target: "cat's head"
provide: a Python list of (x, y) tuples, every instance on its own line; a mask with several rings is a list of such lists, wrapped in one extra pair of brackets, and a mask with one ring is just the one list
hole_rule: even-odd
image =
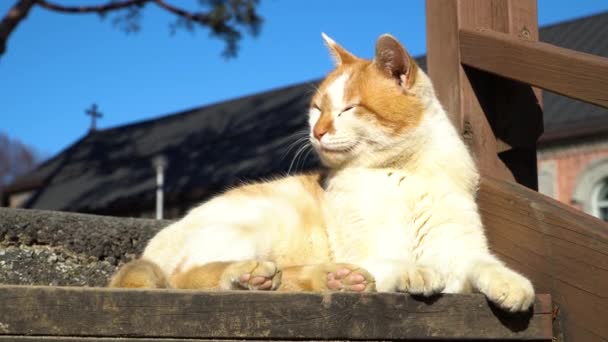
[[(369, 165), (374, 164), (374, 159), (383, 158), (383, 152), (392, 150), (404, 143), (410, 133), (421, 123), (425, 106), (424, 94), (420, 92), (421, 84), (429, 81), (402, 45), (393, 37), (387, 34), (383, 35), (377, 40), (374, 59), (370, 61), (356, 57), (323, 33), (323, 37), (336, 64), (336, 69), (331, 72), (320, 85), (312, 99), (309, 112), (310, 138), (312, 144), (324, 164), (330, 167)], [(425, 83), (422, 88), (428, 87)]]

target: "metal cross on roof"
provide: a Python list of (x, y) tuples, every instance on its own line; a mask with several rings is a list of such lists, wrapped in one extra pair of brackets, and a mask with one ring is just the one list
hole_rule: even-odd
[(102, 113), (98, 111), (98, 107), (96, 104), (92, 104), (91, 108), (85, 111), (86, 115), (92, 116), (91, 117), (91, 124), (90, 131), (95, 131), (96, 129), (96, 119), (99, 118), (103, 117)]

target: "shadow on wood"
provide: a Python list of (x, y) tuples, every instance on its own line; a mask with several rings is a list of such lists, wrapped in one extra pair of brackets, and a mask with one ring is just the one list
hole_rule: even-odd
[(568, 341), (596, 341), (608, 339), (608, 325), (605, 320), (608, 315), (608, 298), (606, 294), (608, 287), (608, 224), (600, 220), (540, 194), (513, 183), (486, 178), (482, 181), (478, 199), (483, 220), (492, 250), (503, 260), (512, 267), (528, 276), (533, 282), (537, 293), (551, 293), (553, 302), (559, 307), (564, 333)]

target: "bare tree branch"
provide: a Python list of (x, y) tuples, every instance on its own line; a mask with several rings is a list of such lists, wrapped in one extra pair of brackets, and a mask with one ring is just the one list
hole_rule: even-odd
[(147, 3), (152, 2), (161, 8), (173, 14), (177, 17), (176, 23), (171, 25), (172, 30), (179, 28), (185, 28), (192, 31), (195, 27), (205, 27), (211, 29), (211, 35), (224, 41), (226, 45), (223, 55), (227, 57), (234, 57), (238, 49), (238, 41), (242, 38), (241, 29), (249, 29), (252, 35), (256, 35), (263, 20), (256, 12), (256, 6), (260, 0), (223, 0), (201, 1), (201, 6), (205, 6), (205, 11), (188, 11), (170, 4), (163, 0), (105, 0), (104, 4), (84, 6), (67, 6), (44, 0), (17, 0), (15, 4), (0, 22), (0, 57), (5, 53), (7, 40), (17, 26), (27, 15), (33, 6), (37, 5), (51, 11), (76, 14), (92, 13), (103, 14), (114, 11), (127, 10), (126, 14), (115, 18), (114, 23), (122, 24), (122, 29), (129, 33), (139, 30), (140, 11)]
[(202, 24), (208, 24), (210, 20), (208, 14), (200, 12), (196, 13), (192, 13), (187, 11), (168, 4), (162, 0), (154, 0), (155, 3), (160, 7), (174, 14), (184, 18), (184, 19), (198, 22)]
[(6, 49), (6, 43), (10, 35), (21, 21), (26, 17), (32, 7), (36, 2), (36, 0), (18, 0), (8, 12), (5, 16), (0, 23), (0, 56), (3, 55)]
[(115, 1), (110, 2), (106, 4), (101, 5), (83, 6), (66, 6), (53, 3), (43, 0), (36, 0), (35, 2), (42, 7), (49, 10), (67, 13), (81, 14), (84, 13), (102, 13), (114, 10), (124, 9), (133, 6), (140, 6), (152, 0), (137, 0)]

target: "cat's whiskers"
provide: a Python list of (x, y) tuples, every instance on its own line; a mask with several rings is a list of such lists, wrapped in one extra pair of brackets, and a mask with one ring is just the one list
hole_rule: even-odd
[(294, 141), (290, 143), (283, 154), (281, 158), (281, 160), (287, 156), (291, 150), (292, 150), (297, 147), (300, 147), (302, 143), (307, 143), (305, 142), (309, 140), (309, 137), (307, 136), (303, 136)]
[(298, 138), (294, 141), (290, 143), (285, 151), (282, 155), (280, 160), (283, 161), (285, 157), (289, 154), (290, 151), (297, 147), (301, 144), (306, 142), (309, 138), (309, 135), (308, 130), (303, 130), (305, 131), (300, 131), (293, 134), (290, 138), (300, 136), (299, 138)]
[(302, 160), (304, 164), (305, 162), (310, 154), (310, 153), (314, 151), (314, 148), (310, 145), (306, 145), (309, 147), (311, 147), (304, 153), (307, 153), (303, 156)]
[(307, 156), (309, 155), (312, 150), (312, 146), (308, 145), (306, 145), (303, 150), (300, 154), (295, 164), (294, 172), (298, 172), (298, 169), (301, 169), (305, 164)]
[(287, 174), (290, 175), (291, 173), (291, 171), (295, 163), (297, 169), (297, 161), (299, 156), (309, 147), (311, 147), (309, 144), (305, 143), (303, 144), (305, 145), (300, 146), (296, 152), (292, 160), (288, 169)]

